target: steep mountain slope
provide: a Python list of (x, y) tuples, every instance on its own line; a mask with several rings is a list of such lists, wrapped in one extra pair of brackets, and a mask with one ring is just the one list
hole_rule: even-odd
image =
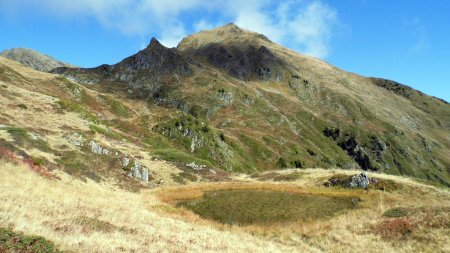
[[(445, 252), (449, 247), (449, 188), (441, 187), (449, 182), (449, 104), (389, 80), (363, 77), (339, 70), (317, 59), (301, 55), (270, 42), (263, 36), (230, 25), (186, 37), (177, 48), (165, 48), (154, 38), (149, 47), (114, 65), (104, 65), (94, 68), (57, 68), (51, 73), (38, 71), (0, 56), (0, 236), (0, 251), (41, 250), (55, 248), (70, 252), (279, 252), (412, 252)], [(194, 200), (193, 205), (215, 213), (232, 224), (234, 212), (246, 216), (257, 223), (247, 226), (219, 224), (178, 205), (181, 200)], [(243, 192), (261, 193), (243, 206), (241, 195), (225, 198), (215, 194), (218, 190), (226, 192)], [(278, 223), (257, 224), (265, 219), (267, 211), (277, 215)], [(209, 206), (197, 201), (204, 195), (214, 199), (218, 206)], [(354, 180), (365, 179), (367, 189), (353, 188)], [(292, 211), (301, 212), (312, 219), (291, 218)], [(301, 207), (290, 202), (298, 193), (302, 199)], [(346, 209), (338, 211), (333, 205), (346, 204)], [(411, 175), (416, 178), (382, 174)], [(361, 175), (361, 169), (374, 170)], [(324, 207), (324, 198), (331, 203)]]
[(36, 51), (31, 49), (23, 48), (12, 48), (14, 49), (5, 50), (0, 52), (0, 56), (2, 56), (15, 61), (39, 71), (47, 72), (58, 67), (75, 67), (71, 65), (64, 63), (53, 58), (49, 56)]
[[(410, 175), (448, 185), (450, 177), (450, 106), (446, 102), (403, 87), (393, 82), (359, 76), (338, 69), (320, 60), (293, 52), (272, 42), (262, 35), (244, 30), (232, 24), (226, 26), (192, 35), (182, 40), (177, 48), (167, 49), (153, 38), (149, 47), (115, 65), (104, 65), (91, 69), (78, 69), (60, 68), (53, 71), (98, 90), (120, 92), (130, 98), (141, 98), (160, 107), (171, 108), (181, 112), (178, 116), (158, 121), (151, 130), (162, 135), (185, 154), (209, 161), (208, 165), (217, 166), (229, 171), (250, 171), (289, 167), (326, 167), (359, 168), (393, 174)], [(171, 156), (166, 149), (155, 152), (167, 158)], [(413, 95), (405, 95), (402, 89)]]

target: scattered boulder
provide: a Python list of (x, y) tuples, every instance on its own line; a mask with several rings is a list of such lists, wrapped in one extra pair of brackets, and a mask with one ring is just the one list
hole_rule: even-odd
[(132, 177), (136, 178), (145, 182), (148, 182), (149, 180), (149, 169), (142, 165), (140, 161), (136, 160), (135, 159), (133, 163), (131, 163), (129, 158), (127, 157), (123, 157), (121, 163), (122, 161), (122, 166), (125, 168), (131, 164), (132, 165), (127, 175), (130, 177)]
[(80, 133), (74, 133), (66, 137), (67, 141), (75, 146), (80, 147), (82, 147), (84, 142), (84, 139), (82, 134)]
[(206, 168), (206, 165), (198, 165), (194, 162), (192, 162), (188, 164), (184, 164), (188, 167), (193, 169), (194, 170), (201, 170)]
[(342, 175), (336, 175), (331, 178), (326, 182), (325, 181), (324, 186), (329, 187), (338, 187), (357, 188), (368, 189), (370, 184), (375, 184), (379, 181), (375, 178), (369, 178), (368, 174), (365, 172), (360, 173), (362, 174), (352, 175), (354, 176)]
[(369, 184), (370, 183), (369, 178), (366, 172), (360, 173), (362, 174), (352, 176), (349, 185), (350, 188), (362, 188), (367, 189), (367, 188)]
[(129, 158), (125, 156), (125, 158), (124, 156), (121, 160), (122, 165), (124, 168), (128, 166), (130, 162), (130, 159)]
[(91, 152), (95, 154), (100, 154), (109, 155), (110, 151), (107, 149), (102, 147), (101, 145), (96, 142), (92, 140), (89, 144), (91, 147)]

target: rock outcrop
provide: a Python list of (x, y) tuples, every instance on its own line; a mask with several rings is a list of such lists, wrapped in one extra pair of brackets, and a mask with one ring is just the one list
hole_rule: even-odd
[(110, 154), (110, 151), (102, 146), (96, 142), (92, 140), (89, 144), (91, 148), (91, 152), (95, 154), (99, 154), (108, 155)]
[(147, 167), (143, 166), (141, 162), (137, 160), (131, 161), (129, 157), (125, 156), (121, 158), (122, 167), (128, 171), (127, 175), (134, 178), (138, 179), (142, 181), (147, 182), (149, 181), (149, 170)]

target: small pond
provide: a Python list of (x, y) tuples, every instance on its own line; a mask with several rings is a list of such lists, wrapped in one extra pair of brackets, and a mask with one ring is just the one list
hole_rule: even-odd
[(177, 206), (185, 207), (204, 218), (214, 220), (221, 223), (228, 224), (244, 225), (257, 224), (261, 225), (279, 223), (285, 223), (295, 221), (304, 221), (329, 217), (346, 210), (353, 209), (356, 207), (351, 197), (339, 197), (287, 192), (271, 191), (245, 190), (222, 190), (205, 192), (202, 198), (187, 200), (178, 202)]

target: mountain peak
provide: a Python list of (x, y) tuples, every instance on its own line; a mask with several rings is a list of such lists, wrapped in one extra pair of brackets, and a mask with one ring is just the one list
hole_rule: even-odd
[(219, 27), (213, 30), (224, 31), (233, 32), (235, 33), (244, 32), (244, 30), (235, 24), (234, 23), (230, 23), (221, 27)]
[(74, 67), (71, 65), (67, 64), (55, 59), (54, 58), (44, 54), (32, 49), (24, 48), (14, 48), (0, 52), (0, 56), (2, 56), (18, 62), (25, 66), (30, 67), (38, 71), (48, 72), (53, 69), (60, 67)]
[(146, 49), (150, 49), (157, 48), (157, 49), (162, 48), (166, 48), (154, 37), (152, 37), (149, 44)]
[(208, 30), (204, 30), (197, 33), (184, 38), (178, 45), (177, 48), (182, 51), (187, 50), (199, 48), (212, 43), (230, 44), (231, 43), (244, 43), (250, 41), (257, 41), (262, 40), (267, 42), (271, 42), (267, 37), (261, 34), (248, 30), (242, 28), (233, 23), (228, 24), (214, 29)]

